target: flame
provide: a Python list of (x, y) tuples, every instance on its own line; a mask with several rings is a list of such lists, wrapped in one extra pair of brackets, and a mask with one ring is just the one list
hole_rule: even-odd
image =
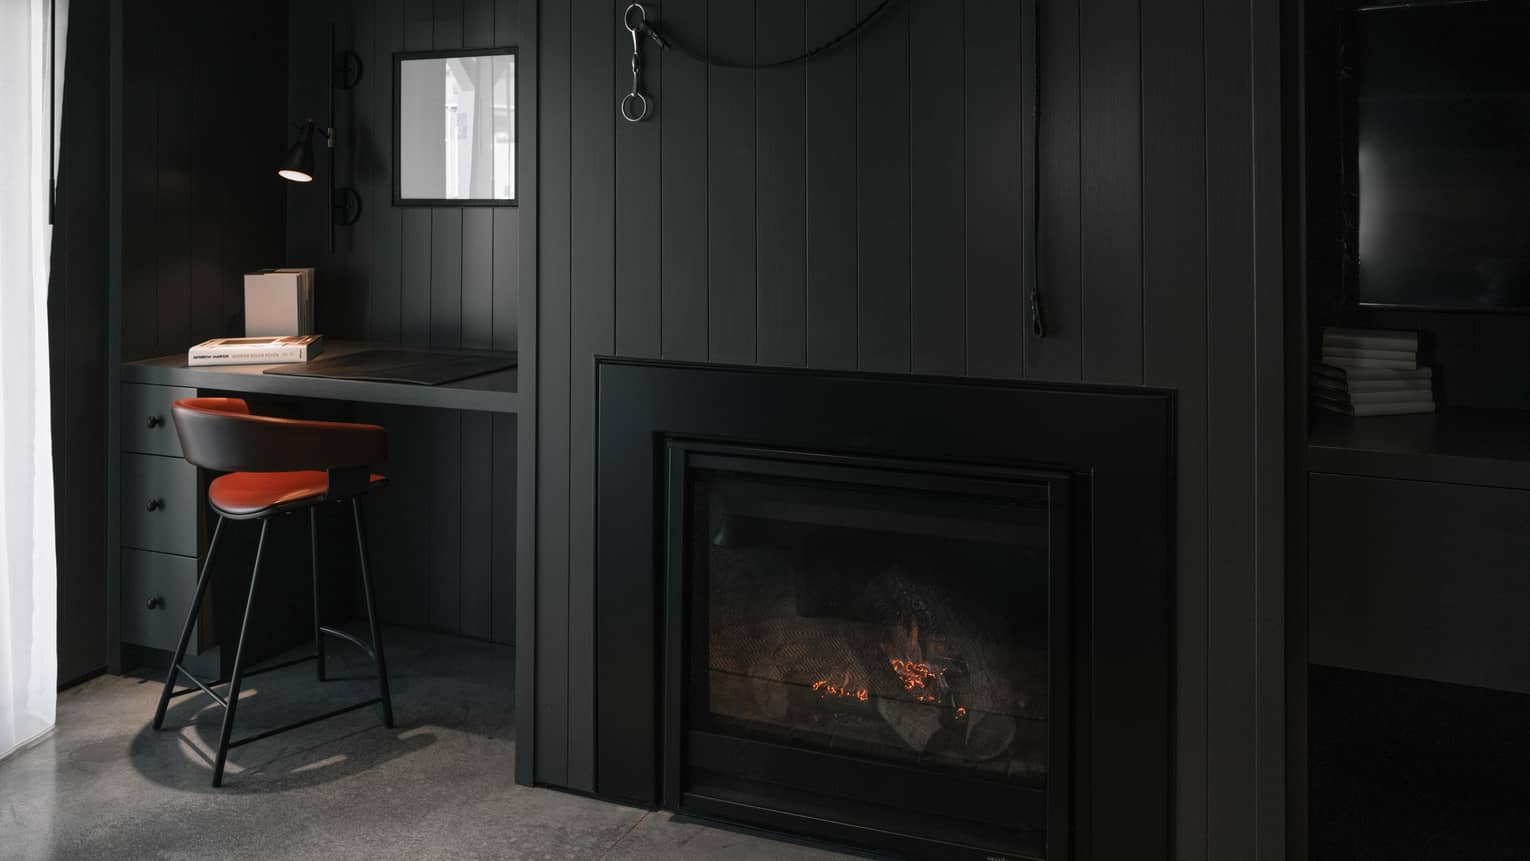
[(889, 656), (889, 664), (901, 683), (905, 691), (914, 695), (914, 701), (922, 703), (940, 703), (947, 690), (945, 675), (949, 662), (945, 659), (939, 638), (928, 637), (928, 650), (920, 642), (919, 622), (917, 617), (911, 617), (906, 630), (900, 631), (899, 641), (883, 645)]

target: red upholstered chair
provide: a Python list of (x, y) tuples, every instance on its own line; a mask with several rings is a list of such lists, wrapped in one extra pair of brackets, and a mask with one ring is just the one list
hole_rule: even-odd
[[(225, 709), (212, 784), (220, 787), (228, 752), (231, 748), (336, 715), (380, 703), (384, 725), (394, 726), (385, 657), (370, 578), (359, 497), (386, 484), (386, 479), (371, 469), (387, 459), (387, 436), (382, 426), (299, 420), (253, 415), (243, 400), (232, 398), (192, 398), (175, 401), (171, 410), (186, 460), (199, 467), (226, 473), (210, 482), (207, 501), (219, 516), (192, 602), (153, 720), (153, 727), (160, 730), (170, 698), (203, 691)], [(242, 682), (247, 676), (296, 662), (245, 672), (245, 648), (271, 515), (308, 509), (314, 586), (315, 655), (298, 661), (316, 660), (318, 680), (325, 681), (325, 636), (335, 636), (355, 643), (374, 657), (379, 683), (378, 697), (239, 740), (230, 740)], [(260, 520), (261, 531), (226, 697), (212, 690), (225, 682), (204, 683), (181, 666), (209, 579), (213, 557), (226, 520)], [(372, 644), (321, 624), (317, 564), (317, 506), (327, 501), (350, 502)], [(182, 673), (196, 686), (177, 691), (173, 689)]]

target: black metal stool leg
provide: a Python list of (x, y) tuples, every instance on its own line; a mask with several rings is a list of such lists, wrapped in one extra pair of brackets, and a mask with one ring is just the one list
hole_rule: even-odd
[(217, 788), (221, 785), (239, 698), (244, 668), (243, 664), (245, 644), (257, 590), (259, 572), (270, 519), (263, 519), (261, 523), (261, 529), (251, 579), (249, 594), (244, 612), (230, 678), (230, 684), (218, 750), (216, 755), (212, 785)]
[(321, 682), (326, 681), (326, 659), (325, 636), (322, 630), (319, 579), (317, 521), (317, 506), (309, 508), (311, 565), (313, 597), (314, 636), (317, 680)]
[(379, 682), (379, 691), (385, 727), (394, 728), (394, 720), (382, 637), (377, 617), (375, 597), (370, 581), (367, 546), (359, 499), (353, 498), (352, 504), (361, 573), (373, 651)]
[(210, 577), (211, 565), (225, 519), (220, 515), (215, 526), (214, 533), (208, 548), (203, 568), (196, 585), (194, 597), (168, 671), (165, 682), (152, 723), (153, 729), (158, 730), (162, 728), (165, 713), (179, 674), (179, 666), (184, 657), (189, 644), (189, 639), (202, 603)]

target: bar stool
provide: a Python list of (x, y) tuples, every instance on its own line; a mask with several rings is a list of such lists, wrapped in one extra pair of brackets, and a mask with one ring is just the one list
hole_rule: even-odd
[[(298, 420), (252, 415), (245, 401), (235, 398), (191, 398), (174, 401), (171, 412), (186, 460), (198, 467), (228, 473), (211, 481), (207, 497), (218, 518), (190, 608), (153, 719), (153, 729), (160, 730), (171, 698), (201, 691), (225, 709), (211, 785), (221, 787), (228, 750), (273, 735), (380, 703), (384, 726), (394, 727), (385, 657), (370, 579), (360, 496), (386, 485), (388, 479), (370, 470), (387, 459), (386, 430), (376, 425)], [(245, 648), (271, 516), (308, 509), (314, 597), (315, 654), (245, 673)], [(375, 662), (379, 689), (377, 697), (240, 739), (230, 740), (242, 683), (247, 677), (311, 660), (317, 661), (317, 679), (325, 681), (325, 636), (346, 639), (369, 653)], [(261, 529), (226, 698), (213, 691), (224, 681), (204, 682), (181, 666), (208, 583), (213, 557), (226, 520), (260, 520)], [(327, 501), (349, 501), (352, 510), (371, 644), (320, 623), (317, 542), (317, 506)], [(182, 673), (194, 686), (174, 690)]]

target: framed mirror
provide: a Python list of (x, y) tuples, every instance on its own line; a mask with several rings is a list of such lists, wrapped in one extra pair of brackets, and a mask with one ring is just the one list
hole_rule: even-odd
[(394, 57), (395, 140), (393, 174), (394, 204), (403, 206), (516, 205), (516, 51), (512, 48), (397, 53)]

